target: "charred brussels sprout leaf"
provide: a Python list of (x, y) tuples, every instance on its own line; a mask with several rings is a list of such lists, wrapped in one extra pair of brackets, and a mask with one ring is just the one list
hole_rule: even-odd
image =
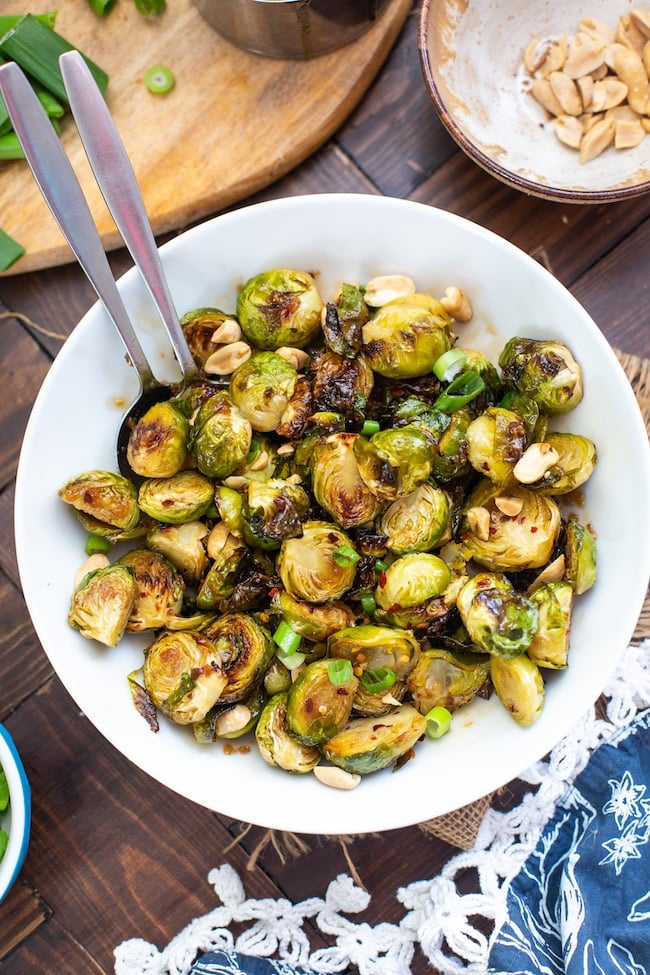
[(279, 424), (293, 394), (298, 375), (292, 365), (274, 351), (256, 353), (233, 372), (230, 384), (230, 393), (233, 402), (255, 431), (266, 432), (275, 430)]
[(594, 585), (597, 575), (597, 550), (595, 537), (589, 529), (576, 520), (570, 520), (567, 525), (565, 542), (566, 578), (571, 584), (576, 595), (584, 593)]
[(575, 408), (582, 399), (583, 391), (581, 369), (569, 349), (564, 344), (554, 341), (542, 341), (520, 337), (514, 337), (508, 341), (498, 360), (505, 384), (534, 399), (542, 411), (550, 415), (564, 414)]
[(327, 522), (317, 521), (308, 521), (303, 524), (303, 535), (299, 538), (284, 540), (277, 559), (277, 569), (284, 588), (293, 596), (317, 604), (339, 599), (352, 587), (356, 573), (355, 564), (342, 564), (335, 557), (335, 552), (343, 546), (352, 547), (351, 539), (339, 528)]
[(127, 627), (128, 631), (143, 631), (156, 629), (165, 626), (171, 618), (180, 615), (186, 586), (181, 575), (168, 559), (143, 547), (129, 551), (119, 559), (119, 563), (132, 571), (137, 585), (137, 594), (132, 608)]
[(491, 680), (498, 698), (517, 723), (525, 728), (532, 725), (540, 715), (544, 705), (545, 691), (544, 683), (538, 667), (525, 653), (508, 659), (497, 657), (491, 657), (490, 668)]
[(454, 337), (451, 328), (451, 319), (438, 301), (430, 296), (417, 294), (391, 300), (377, 310), (371, 319), (363, 327), (363, 351), (372, 369), (380, 375), (388, 378), (401, 379), (423, 376), (431, 371), (436, 360), (452, 346)]
[(353, 719), (339, 732), (321, 746), (323, 757), (332, 764), (352, 773), (367, 774), (387, 767), (409, 753), (418, 740), (426, 731), (426, 719), (411, 705), (405, 704), (384, 716)]
[(68, 623), (85, 637), (111, 647), (117, 646), (124, 634), (134, 605), (137, 593), (137, 585), (133, 574), (127, 567), (116, 564), (93, 570), (84, 577), (72, 596), (68, 617)]
[(85, 472), (67, 481), (58, 491), (59, 497), (81, 514), (107, 527), (129, 531), (135, 528), (140, 518), (136, 488), (128, 479), (118, 474), (99, 470)]
[(220, 697), (228, 679), (220, 666), (219, 658), (211, 641), (204, 634), (189, 632), (164, 633), (145, 650), (143, 674), (145, 688), (157, 708), (169, 719), (180, 724), (191, 724), (202, 720)]
[(368, 489), (360, 473), (354, 448), (358, 435), (351, 433), (336, 433), (316, 442), (311, 456), (312, 488), (316, 500), (335, 522), (346, 529), (372, 521), (379, 511), (379, 500)]
[(214, 491), (212, 481), (197, 471), (180, 471), (171, 477), (145, 480), (140, 486), (138, 494), (138, 502), (141, 509), (156, 521), (171, 524), (179, 524), (200, 518), (213, 503)]
[(313, 277), (307, 272), (288, 269), (274, 269), (256, 275), (246, 282), (239, 295), (237, 306), (237, 316), (243, 332), (252, 344), (261, 350), (274, 350), (285, 346), (303, 348), (318, 336), (320, 329), (320, 319), (323, 302)]
[(470, 702), (489, 678), (490, 670), (489, 657), (474, 653), (459, 651), (454, 652), (437, 648), (431, 648), (423, 651), (407, 681), (407, 687), (419, 712), (425, 716), (434, 706), (443, 706), (451, 711)]
[(129, 437), (126, 454), (129, 465), (136, 475), (148, 478), (169, 477), (177, 473), (184, 466), (187, 455), (190, 429), (188, 420), (179, 409), (170, 402), (163, 402), (152, 405), (136, 424)]
[(342, 683), (333, 684), (329, 671), (336, 662), (328, 659), (321, 659), (307, 665), (298, 676), (288, 692), (286, 718), (287, 729), (298, 741), (305, 745), (318, 745), (330, 738), (344, 727), (350, 715), (358, 682), (354, 675)]
[(324, 341), (328, 348), (337, 354), (353, 358), (361, 351), (363, 341), (362, 330), (363, 325), (368, 321), (370, 313), (360, 290), (357, 286), (344, 283), (341, 288), (340, 294), (336, 303), (328, 303), (325, 317), (322, 323)]
[(539, 626), (539, 612), (537, 604), (533, 600), (514, 590), (506, 576), (499, 574), (481, 573), (472, 577), (464, 584), (457, 597), (457, 606), (463, 623), (472, 642), (486, 652), (497, 656), (510, 657), (526, 652)]
[(358, 429), (362, 426), (369, 398), (374, 387), (374, 374), (366, 358), (361, 353), (353, 359), (328, 351), (314, 355), (312, 388), (314, 406), (317, 412), (333, 412), (343, 416), (351, 428)]
[(286, 724), (287, 702), (287, 692), (278, 692), (264, 706), (256, 727), (255, 735), (260, 754), (266, 763), (293, 773), (305, 773), (311, 771), (320, 761), (321, 756), (318, 748), (301, 744), (287, 731)]
[(240, 467), (246, 459), (252, 441), (252, 428), (249, 422), (231, 401), (226, 391), (220, 391), (209, 398), (201, 405), (193, 425), (190, 443), (190, 451), (197, 469), (210, 478), (224, 478)]

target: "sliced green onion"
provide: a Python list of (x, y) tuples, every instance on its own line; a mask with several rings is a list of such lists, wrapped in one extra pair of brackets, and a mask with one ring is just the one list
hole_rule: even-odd
[(114, 7), (116, 0), (88, 0), (89, 5), (98, 16), (106, 16)]
[(365, 420), (362, 427), (361, 432), (362, 436), (371, 436), (376, 433), (380, 431), (380, 425), (378, 421), (374, 420)]
[(467, 370), (456, 377), (440, 395), (433, 405), (442, 412), (452, 412), (467, 405), (485, 389), (485, 382), (479, 374), (472, 370)]
[(355, 564), (360, 560), (360, 555), (351, 546), (345, 545), (340, 545), (332, 554), (333, 559), (340, 567), (349, 567)]
[(437, 739), (446, 734), (450, 729), (452, 720), (452, 716), (449, 710), (443, 706), (435, 706), (424, 716), (427, 723), (426, 732), (429, 738)]
[(360, 680), (366, 691), (372, 694), (377, 694), (389, 690), (396, 683), (396, 674), (390, 667), (381, 667), (374, 669), (369, 669), (362, 672)]
[(375, 559), (375, 571), (380, 572), (385, 571), (388, 567), (388, 563), (381, 559)]
[(171, 91), (175, 85), (175, 77), (171, 70), (165, 66), (160, 64), (156, 64), (148, 69), (144, 75), (144, 81), (145, 85), (150, 92), (154, 94), (165, 94)]
[(26, 158), (21, 144), (15, 132), (12, 130), (0, 136), (0, 160), (6, 161)]
[(448, 350), (439, 357), (434, 364), (433, 371), (437, 378), (443, 382), (449, 382), (462, 371), (463, 367), (467, 361), (467, 354), (461, 349), (456, 348)]
[(346, 659), (337, 659), (331, 661), (328, 667), (328, 676), (331, 683), (336, 686), (345, 684), (353, 678), (353, 669), (351, 661)]
[(295, 653), (299, 647), (301, 642), (301, 635), (292, 629), (286, 620), (282, 620), (279, 624), (273, 635), (273, 641), (285, 655), (290, 655)]
[(39, 87), (36, 91), (37, 96), (41, 104), (49, 117), (58, 119), (63, 117), (65, 113), (65, 108), (58, 99), (56, 99), (49, 91)]
[(4, 271), (14, 264), (25, 252), (25, 248), (14, 239), (0, 229), (0, 271)]
[(374, 595), (370, 593), (363, 593), (360, 597), (360, 601), (363, 611), (369, 615), (373, 615), (376, 611), (377, 607), (376, 601)]
[(298, 668), (306, 661), (306, 654), (299, 652), (293, 652), (289, 654), (285, 654), (281, 649), (278, 649), (276, 656), (279, 661), (290, 671), (296, 670)]
[(90, 533), (86, 541), (85, 548), (86, 554), (90, 556), (96, 554), (105, 554), (110, 551), (111, 545), (108, 539), (96, 534)]
[(166, 0), (135, 0), (135, 5), (137, 12), (144, 16), (152, 16), (163, 12), (166, 8)]

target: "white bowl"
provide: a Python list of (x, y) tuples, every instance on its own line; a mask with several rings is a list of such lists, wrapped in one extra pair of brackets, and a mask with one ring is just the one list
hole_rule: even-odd
[(590, 162), (581, 164), (576, 150), (563, 145), (555, 135), (550, 118), (526, 89), (526, 73), (522, 67), (524, 52), (532, 39), (555, 39), (576, 34), (581, 17), (595, 18), (614, 28), (630, 8), (616, 0), (594, 0), (584, 7), (551, 3), (546, 0), (483, 0), (479, 3), (468, 3), (464, 0), (421, 0), (418, 41), (422, 71), (432, 101), (448, 131), (467, 155), (492, 175), (518, 190), (551, 200), (580, 203), (604, 203), (644, 194), (650, 189), (650, 135), (632, 150), (609, 148)]
[[(91, 308), (57, 356), (38, 396), (25, 435), (17, 478), (15, 516), (17, 551), (23, 589), (36, 630), (55, 670), (80, 708), (107, 739), (135, 765), (175, 791), (207, 807), (243, 821), (305, 833), (342, 834), (391, 829), (420, 822), (461, 807), (504, 784), (551, 749), (598, 696), (635, 628), (650, 572), (650, 466), (645, 429), (633, 393), (607, 341), (579, 303), (537, 262), (495, 235), (454, 215), (417, 203), (364, 195), (314, 195), (270, 202), (224, 214), (179, 236), (160, 249), (179, 314), (206, 304), (234, 312), (237, 289), (250, 276), (270, 267), (293, 266), (315, 271), (324, 296), (331, 296), (340, 280), (364, 281), (383, 273), (411, 274), (420, 289), (441, 295), (448, 285), (458, 285), (471, 296), (476, 316), (461, 337), (495, 355), (507, 337), (517, 334), (564, 339), (582, 364), (585, 378), (585, 399), (570, 416), (570, 426), (596, 441), (599, 464), (587, 487), (588, 515), (598, 534), (600, 568), (597, 585), (577, 601), (569, 669), (549, 680), (546, 708), (532, 728), (521, 730), (496, 699), (472, 703), (443, 740), (422, 742), (395, 778), (389, 770), (366, 777), (354, 792), (327, 789), (311, 776), (293, 776), (265, 765), (253, 746), (250, 754), (225, 754), (222, 745), (198, 746), (190, 731), (162, 720), (159, 734), (152, 733), (133, 707), (126, 676), (142, 664), (141, 648), (149, 641), (129, 636), (113, 651), (83, 639), (66, 621), (73, 577), (84, 558), (84, 534), (70, 510), (57, 497), (57, 488), (73, 475), (92, 468), (115, 468), (115, 438), (123, 406), (133, 399), (137, 387), (119, 341), (101, 306)], [(134, 270), (119, 281), (124, 300), (165, 372), (168, 365), (148, 293)]]
[(10, 800), (8, 809), (4, 814), (0, 812), (0, 826), (9, 836), (8, 846), (0, 862), (0, 904), (4, 901), (18, 875), (26, 857), (29, 841), (31, 821), (31, 791), (23, 765), (12, 737), (4, 726), (0, 724), (0, 763), (5, 773), (8, 783)]

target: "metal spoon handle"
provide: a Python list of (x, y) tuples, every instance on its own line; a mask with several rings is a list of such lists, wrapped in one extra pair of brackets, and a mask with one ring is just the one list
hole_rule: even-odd
[(135, 174), (125, 148), (105, 101), (80, 53), (71, 50), (60, 57), (59, 62), (72, 113), (82, 142), (99, 187), (121, 235), (143, 277), (161, 316), (176, 356), (186, 380), (197, 374), (197, 368), (183, 334), (163, 270), (158, 251)]

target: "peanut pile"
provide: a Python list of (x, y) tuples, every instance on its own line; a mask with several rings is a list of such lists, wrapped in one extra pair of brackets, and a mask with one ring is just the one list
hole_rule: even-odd
[(635, 9), (620, 18), (615, 28), (593, 18), (583, 18), (575, 35), (552, 39), (534, 39), (525, 50), (524, 65), (530, 80), (530, 92), (553, 120), (555, 132), (562, 143), (579, 151), (580, 163), (587, 163), (611, 146), (620, 149), (632, 148), (640, 144), (650, 129), (650, 10)]

